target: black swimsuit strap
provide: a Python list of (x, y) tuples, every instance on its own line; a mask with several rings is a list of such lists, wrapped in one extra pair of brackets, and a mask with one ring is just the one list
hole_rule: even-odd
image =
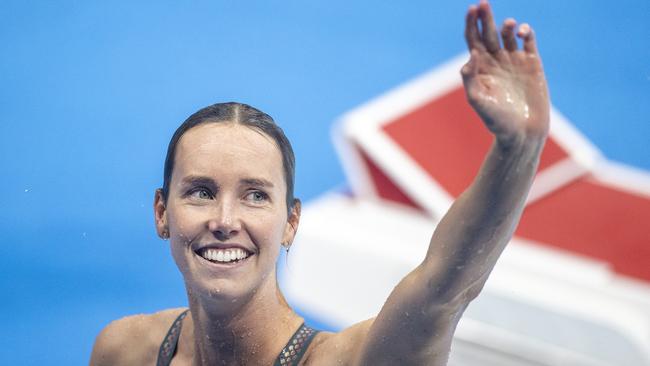
[[(313, 339), (319, 331), (308, 326), (303, 323), (293, 335), (276, 359), (274, 366), (294, 366), (298, 364)], [(172, 324), (160, 347), (156, 366), (169, 366), (176, 352), (178, 340), (181, 332), (183, 319), (187, 316), (189, 309), (181, 313)]]
[(308, 326), (303, 323), (287, 343), (279, 355), (274, 364), (274, 366), (293, 366), (298, 364), (313, 339), (319, 331), (316, 330)]
[(161, 345), (159, 350), (157, 362), (156, 366), (166, 366), (170, 365), (171, 361), (175, 354), (179, 337), (181, 332), (183, 319), (188, 315), (189, 309), (187, 309), (180, 314), (173, 323), (163, 341)]

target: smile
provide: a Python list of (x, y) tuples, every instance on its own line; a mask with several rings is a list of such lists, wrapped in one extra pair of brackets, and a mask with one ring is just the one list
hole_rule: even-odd
[(239, 248), (220, 249), (214, 248), (203, 248), (205, 249), (200, 249), (195, 253), (204, 259), (211, 262), (223, 264), (236, 263), (240, 262), (248, 258), (251, 254), (244, 250)]

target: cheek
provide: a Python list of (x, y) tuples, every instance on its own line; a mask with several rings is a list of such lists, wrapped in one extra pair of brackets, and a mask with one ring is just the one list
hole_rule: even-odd
[(254, 219), (249, 221), (247, 228), (252, 240), (260, 247), (260, 250), (272, 248), (278, 249), (284, 233), (284, 222), (280, 221), (277, 215), (259, 215)]
[(197, 210), (184, 207), (176, 207), (168, 212), (168, 218), (170, 233), (178, 238), (187, 242), (191, 241), (193, 237), (197, 235), (205, 225), (204, 224), (205, 221), (201, 212)]
[(185, 254), (185, 250), (184, 246), (178, 243), (172, 242), (171, 245), (171, 253), (174, 261), (179, 269), (181, 273), (185, 274), (188, 271), (186, 270), (188, 267), (187, 258)]

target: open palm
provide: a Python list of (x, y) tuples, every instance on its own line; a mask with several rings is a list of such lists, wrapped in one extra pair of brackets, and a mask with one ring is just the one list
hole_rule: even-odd
[[(481, 1), (478, 6), (471, 6), (467, 12), (465, 36), (471, 57), (461, 70), (467, 96), (469, 102), (490, 130), (501, 142), (523, 137), (545, 137), (548, 131), (549, 121), (549, 101), (546, 82), (540, 57), (538, 53), (533, 30), (526, 24), (522, 24), (515, 35), (516, 21), (510, 18), (504, 22), (501, 32), (501, 43), (493, 18), (492, 12), (487, 1)], [(520, 38), (523, 43), (522, 50), (518, 47), (516, 37)], [(479, 31), (479, 19), (481, 27)]]

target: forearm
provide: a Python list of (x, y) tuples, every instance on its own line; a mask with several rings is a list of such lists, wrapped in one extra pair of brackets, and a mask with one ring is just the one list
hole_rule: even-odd
[(468, 188), (454, 203), (437, 227), (432, 237), (427, 255), (422, 267), (434, 299), (444, 301), (457, 300), (462, 303), (470, 300), (477, 295), (515, 229), (523, 210), (524, 204), (536, 171), (545, 137), (524, 138), (507, 144), (495, 140), (475, 180)]

